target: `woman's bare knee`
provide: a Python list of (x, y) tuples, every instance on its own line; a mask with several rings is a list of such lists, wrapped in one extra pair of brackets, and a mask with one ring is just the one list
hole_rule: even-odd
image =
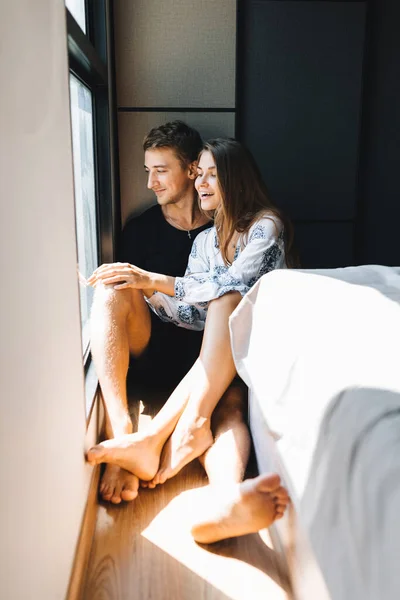
[(220, 309), (233, 311), (240, 302), (242, 298), (241, 294), (238, 292), (232, 292), (225, 294), (219, 298), (215, 299), (211, 301), (208, 310), (216, 310), (216, 311)]

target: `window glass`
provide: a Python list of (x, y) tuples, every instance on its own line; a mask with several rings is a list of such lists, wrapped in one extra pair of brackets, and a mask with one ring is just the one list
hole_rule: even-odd
[[(91, 91), (70, 73), (70, 86), (71, 108), (73, 153), (75, 191), (75, 203), (78, 257), (78, 267), (80, 273), (86, 280), (98, 265), (95, 188), (94, 154), (93, 139), (93, 116), (92, 95)], [(83, 351), (86, 351), (89, 341), (89, 321), (90, 309), (93, 298), (93, 288), (85, 286), (81, 278), (80, 287), (80, 295)]]
[(65, 0), (65, 4), (68, 9), (83, 31), (86, 34), (86, 21), (85, 4), (85, 0)]

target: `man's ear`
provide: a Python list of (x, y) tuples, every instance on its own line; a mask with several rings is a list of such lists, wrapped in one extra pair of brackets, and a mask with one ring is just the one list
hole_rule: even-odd
[(197, 177), (197, 171), (198, 161), (196, 160), (189, 164), (189, 178), (193, 180)]

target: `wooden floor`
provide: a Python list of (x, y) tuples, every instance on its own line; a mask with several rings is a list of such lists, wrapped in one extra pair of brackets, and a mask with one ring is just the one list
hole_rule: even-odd
[[(82, 600), (259, 600), (285, 600), (289, 598), (287, 581), (277, 555), (272, 549), (267, 534), (255, 534), (206, 546), (197, 545), (190, 536), (189, 525), (196, 509), (200, 487), (206, 485), (207, 480), (199, 462), (195, 462), (189, 465), (176, 477), (153, 490), (142, 489), (136, 501), (117, 506), (99, 502), (96, 528)], [(139, 429), (145, 428), (151, 418), (144, 410), (139, 419)], [(131, 404), (135, 420), (139, 403), (137, 397)], [(153, 399), (151, 413), (158, 408)]]

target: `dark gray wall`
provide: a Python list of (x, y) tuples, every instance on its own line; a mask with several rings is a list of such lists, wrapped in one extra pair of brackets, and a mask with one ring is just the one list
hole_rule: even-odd
[(400, 265), (400, 68), (400, 0), (374, 0), (370, 2), (368, 16), (366, 66), (364, 86), (360, 176), (359, 219), (357, 234), (357, 246), (359, 250), (358, 262), (394, 265)]
[(303, 267), (332, 267), (371, 262), (400, 265), (399, 250), (395, 231), (400, 214), (398, 171), (399, 163), (399, 91), (400, 37), (396, 35), (400, 25), (400, 3), (396, 0), (337, 2), (318, 0), (249, 0), (240, 4), (237, 135), (254, 153), (273, 197), (288, 213), (295, 223), (297, 243)]

